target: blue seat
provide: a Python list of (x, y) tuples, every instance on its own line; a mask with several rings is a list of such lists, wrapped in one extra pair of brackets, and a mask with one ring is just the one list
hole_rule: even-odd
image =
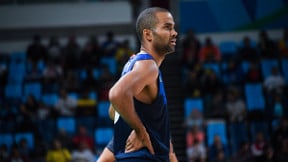
[(98, 104), (97, 113), (98, 111), (98, 117), (101, 118), (109, 118), (109, 113), (108, 109), (109, 111), (110, 102), (108, 101), (100, 101)]
[(79, 77), (81, 81), (82, 79), (82, 81), (86, 79), (87, 77), (87, 73), (86, 69), (80, 69), (79, 72)]
[(249, 141), (248, 134), (249, 136), (247, 125), (246, 127), (245, 123), (230, 123), (228, 128), (230, 139), (230, 143), (232, 154), (236, 153), (240, 146), (242, 142), (247, 141)]
[(9, 99), (18, 99), (20, 100), (22, 96), (22, 85), (20, 84), (7, 84), (5, 87), (5, 97)]
[(100, 61), (101, 64), (109, 65), (108, 66), (111, 73), (116, 74), (117, 70), (117, 66), (116, 61), (114, 58), (115, 57), (103, 57)]
[(266, 78), (271, 75), (272, 71), (271, 71), (273, 67), (274, 67), (278, 68), (279, 71), (279, 66), (279, 65), (277, 60), (275, 59), (262, 59), (261, 62), (261, 68), (263, 77)]
[(8, 75), (8, 82), (10, 83), (17, 84), (21, 84), (23, 81), (26, 74), (26, 64), (23, 62), (10, 62), (9, 66)]
[(260, 83), (249, 83), (245, 84), (245, 91), (246, 103), (248, 111), (259, 110), (264, 111), (265, 107), (265, 100), (262, 88), (262, 84)]
[(288, 59), (282, 59), (281, 62), (282, 72), (284, 76), (286, 83), (288, 83), (288, 69), (287, 71), (288, 67)]
[(227, 132), (226, 128), (226, 124), (224, 120), (211, 120), (207, 122), (206, 132), (207, 136), (207, 140), (209, 147), (213, 142), (214, 138), (216, 135), (220, 136), (221, 140), (225, 146), (226, 145), (228, 144)]
[(93, 135), (93, 132), (96, 126), (96, 120), (94, 116), (84, 116), (82, 117), (77, 117), (76, 122), (77, 126), (78, 126), (82, 125), (86, 127), (90, 135)]
[(43, 72), (46, 66), (46, 65), (44, 60), (39, 60), (37, 63), (37, 69), (41, 72)]
[(185, 117), (187, 118), (189, 116), (193, 109), (197, 109), (201, 112), (203, 113), (204, 109), (203, 111), (204, 107), (203, 106), (203, 102), (202, 98), (186, 98), (184, 102), (184, 107)]
[(59, 97), (57, 93), (46, 93), (48, 94), (43, 94), (42, 96), (42, 100), (44, 104), (50, 106), (54, 106), (57, 102)]
[(90, 92), (89, 93), (89, 98), (97, 101), (98, 97), (97, 92), (93, 91), (92, 91)]
[(247, 61), (242, 61), (241, 66), (242, 66), (242, 70), (244, 73), (245, 75), (247, 73), (250, 67), (250, 63)]
[(237, 53), (237, 44), (235, 42), (231, 41), (222, 41), (224, 42), (220, 42), (219, 47), (222, 54), (223, 55), (229, 54), (233, 55)]
[(12, 147), (14, 143), (14, 139), (12, 134), (8, 133), (6, 134), (0, 134), (0, 146), (3, 144), (5, 144), (7, 147), (9, 151)]
[(42, 84), (39, 82), (28, 82), (30, 83), (26, 83), (24, 86), (24, 95), (25, 99), (28, 95), (32, 94), (38, 101), (41, 99), (42, 95)]
[(95, 131), (94, 136), (96, 147), (102, 147), (106, 146), (111, 139), (112, 139), (113, 135), (113, 129), (110, 127), (107, 127), (103, 128), (96, 128)]
[(79, 99), (79, 94), (76, 92), (70, 92), (69, 91), (68, 96), (77, 100)]
[(219, 78), (221, 75), (221, 70), (218, 64), (216, 63), (205, 63), (203, 66), (204, 69), (209, 69), (212, 70)]
[(22, 51), (17, 51), (19, 52), (14, 52), (10, 54), (10, 61), (15, 62), (25, 62), (26, 60), (26, 53)]
[(59, 117), (56, 122), (57, 126), (57, 128), (58, 130), (63, 129), (69, 134), (71, 135), (75, 134), (76, 130), (76, 122), (75, 118), (71, 117)]
[[(93, 75), (94, 79), (99, 79), (101, 71), (99, 70), (101, 69), (95, 68), (93, 70)], [(110, 68), (110, 70), (111, 70), (111, 69)]]
[(26, 132), (24, 133), (18, 133), (14, 135), (15, 141), (18, 145), (20, 141), (20, 140), (25, 139), (26, 139), (27, 143), (29, 148), (32, 149), (34, 148), (34, 135), (30, 132)]

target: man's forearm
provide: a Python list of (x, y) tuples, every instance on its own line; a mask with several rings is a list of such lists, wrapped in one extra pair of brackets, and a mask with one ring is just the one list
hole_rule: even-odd
[[(133, 101), (133, 97), (128, 94), (123, 94), (123, 95), (116, 97), (111, 97), (110, 100), (114, 109), (117, 111), (124, 120), (131, 128), (135, 130), (136, 134), (141, 134), (142, 131), (146, 129), (145, 128), (143, 124), (137, 114), (135, 110)], [(115, 122), (117, 122), (116, 120)]]

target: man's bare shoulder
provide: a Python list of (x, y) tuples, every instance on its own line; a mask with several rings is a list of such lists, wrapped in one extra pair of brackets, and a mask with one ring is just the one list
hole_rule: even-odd
[(137, 61), (134, 66), (132, 70), (134, 71), (138, 71), (144, 74), (146, 74), (146, 73), (151, 75), (155, 74), (153, 75), (158, 75), (159, 68), (158, 67), (155, 61), (153, 60), (140, 60), (142, 61)]

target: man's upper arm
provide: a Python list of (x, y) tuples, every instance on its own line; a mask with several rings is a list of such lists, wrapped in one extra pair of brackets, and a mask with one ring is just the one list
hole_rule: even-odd
[(158, 76), (158, 67), (154, 61), (150, 60), (146, 60), (142, 61), (136, 62), (132, 70), (122, 77), (120, 79), (115, 85), (113, 88), (120, 90), (120, 92), (125, 92), (130, 93), (134, 96), (138, 94), (142, 91), (144, 87), (150, 84), (154, 83)]

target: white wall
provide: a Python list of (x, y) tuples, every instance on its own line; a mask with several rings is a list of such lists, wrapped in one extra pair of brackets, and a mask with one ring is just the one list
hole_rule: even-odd
[(132, 22), (131, 8), (128, 1), (123, 1), (117, 2), (101, 2), (79, 3), (58, 3), (48, 4), (26, 5), (18, 5), (0, 6), (0, 29), (14, 29), (23, 28), (54, 27), (77, 26), (102, 25), (119, 24), (127, 24)]
[[(1, 42), (0, 45), (0, 52), (7, 53), (11, 53), (19, 51), (26, 51), (26, 49), (31, 42), (31, 40), (21, 40), (17, 41), (11, 41)], [(120, 42), (126, 39), (128, 39), (130, 42), (130, 47), (135, 50), (137, 51), (139, 49), (136, 49), (136, 40), (134, 36), (135, 35), (115, 35), (115, 39)], [(81, 47), (83, 47), (88, 39), (88, 37), (77, 37), (77, 41)], [(60, 37), (59, 40), (60, 44), (63, 46), (67, 43), (68, 37)], [(42, 38), (42, 42), (46, 47), (48, 44), (49, 38)], [(98, 36), (99, 43), (101, 44), (105, 39), (105, 35), (101, 35), (103, 36)]]

